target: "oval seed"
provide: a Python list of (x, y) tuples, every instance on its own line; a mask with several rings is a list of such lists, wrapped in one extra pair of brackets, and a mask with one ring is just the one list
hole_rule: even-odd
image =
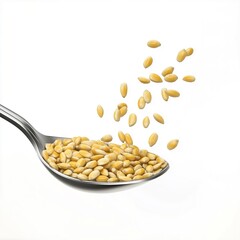
[(138, 79), (141, 83), (146, 84), (150, 83), (150, 80), (148, 78), (144, 77), (138, 77)]
[(178, 62), (182, 62), (185, 58), (187, 55), (187, 53), (185, 49), (182, 49), (182, 50), (178, 52), (177, 59)]
[(108, 181), (108, 177), (103, 175), (99, 175), (96, 179), (97, 182), (107, 182)]
[(153, 116), (156, 121), (162, 124), (164, 124), (164, 120), (162, 116), (159, 114), (158, 113), (154, 113)]
[(152, 97), (151, 93), (147, 90), (146, 89), (143, 93), (143, 97), (146, 103), (150, 103), (152, 99)]
[(146, 116), (143, 120), (143, 124), (144, 128), (147, 128), (149, 126), (150, 122), (150, 120), (148, 116)]
[(108, 182), (118, 182), (119, 181), (117, 177), (112, 177), (108, 179)]
[(146, 58), (143, 63), (144, 68), (147, 68), (152, 65), (153, 60), (154, 59), (150, 56)]
[(184, 76), (183, 79), (184, 81), (189, 82), (194, 82), (195, 81), (195, 77), (190, 75), (186, 75), (188, 76)]
[(126, 103), (119, 103), (118, 106), (119, 111), (122, 107), (128, 107)]
[(94, 161), (90, 161), (86, 164), (85, 168), (86, 166), (86, 169), (90, 169), (95, 168), (98, 164), (96, 160), (92, 160)]
[(119, 109), (116, 109), (114, 113), (114, 120), (116, 121), (120, 121), (120, 113)]
[(179, 140), (177, 139), (176, 139), (169, 141), (169, 143), (167, 144), (167, 148), (170, 150), (172, 150), (177, 147)]
[(149, 76), (149, 79), (153, 82), (160, 83), (158, 82), (163, 82), (162, 78), (157, 74), (153, 73), (152, 72)]
[(102, 118), (104, 114), (104, 110), (102, 106), (100, 105), (98, 105), (97, 108), (97, 113), (100, 118)]
[(141, 96), (138, 101), (138, 107), (139, 109), (143, 109), (145, 107), (146, 103), (144, 99), (145, 98)]
[(88, 180), (88, 177), (85, 175), (81, 173), (79, 173), (78, 176), (79, 179), (82, 180)]
[(143, 175), (145, 173), (145, 169), (143, 168), (138, 168), (140, 169), (136, 170), (135, 175)]
[(125, 140), (128, 145), (132, 145), (133, 143), (133, 141), (131, 135), (128, 133), (126, 133), (125, 136)]
[(177, 75), (173, 74), (169, 74), (165, 76), (164, 79), (165, 81), (170, 82), (174, 82), (178, 79)]
[(133, 113), (129, 115), (129, 118), (128, 123), (130, 127), (136, 124), (137, 120), (137, 118), (136, 114)]
[(100, 174), (99, 170), (95, 170), (91, 172), (88, 177), (89, 180), (95, 180)]
[(194, 50), (192, 49), (194, 48), (188, 48), (186, 49), (187, 55), (188, 56), (192, 55)]
[(174, 67), (170, 66), (166, 68), (162, 71), (162, 76), (164, 76), (164, 77), (169, 74), (172, 74), (173, 70), (174, 72)]
[(71, 176), (72, 175), (72, 171), (68, 169), (64, 171), (63, 174), (68, 175), (66, 176)]
[(118, 134), (118, 136), (121, 142), (124, 143), (125, 140), (125, 136), (123, 132), (121, 131), (119, 131)]
[(128, 90), (128, 88), (127, 83), (122, 83), (120, 87), (120, 92), (123, 98), (125, 98), (127, 94)]
[(161, 92), (162, 98), (166, 101), (168, 101), (169, 97), (167, 93), (167, 89), (166, 88), (162, 88)]
[(167, 90), (166, 93), (167, 91), (168, 96), (175, 97), (179, 97), (180, 95), (180, 93), (178, 91), (174, 90)]
[(158, 139), (158, 134), (156, 133), (152, 133), (149, 138), (148, 142), (150, 147), (151, 147), (156, 144), (156, 143)]
[(128, 108), (125, 106), (123, 106), (123, 107), (119, 109), (120, 115), (120, 117), (123, 117), (127, 112)]
[(113, 138), (112, 137), (112, 136), (108, 134), (108, 135), (103, 136), (101, 139), (103, 142), (111, 142)]
[(98, 165), (101, 166), (106, 164), (110, 162), (110, 159), (108, 158), (103, 158), (98, 160)]
[(147, 46), (151, 48), (156, 48), (162, 45), (161, 44), (159, 41), (155, 40), (151, 40), (147, 42)]

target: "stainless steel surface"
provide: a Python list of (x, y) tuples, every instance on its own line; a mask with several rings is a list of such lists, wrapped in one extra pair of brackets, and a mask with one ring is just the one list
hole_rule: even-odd
[(47, 136), (42, 134), (35, 129), (29, 122), (19, 115), (11, 110), (7, 108), (2, 105), (0, 105), (0, 116), (4, 119), (11, 123), (21, 130), (28, 138), (32, 144), (36, 151), (38, 156), (41, 161), (49, 170), (62, 177), (63, 178), (67, 179), (76, 183), (91, 185), (112, 186), (139, 183), (145, 181), (151, 180), (157, 177), (158, 177), (167, 171), (169, 167), (169, 164), (161, 171), (157, 174), (152, 176), (152, 177), (146, 179), (136, 180), (125, 182), (109, 182), (111, 183), (106, 182), (86, 181), (70, 177), (50, 167), (46, 161), (42, 158), (41, 153), (44, 149), (45, 144), (54, 142), (57, 139), (61, 139), (66, 138), (68, 137), (61, 137)]

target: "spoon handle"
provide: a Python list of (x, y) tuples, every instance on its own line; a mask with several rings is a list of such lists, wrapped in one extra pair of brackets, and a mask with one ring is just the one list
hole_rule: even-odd
[(14, 125), (24, 133), (28, 138), (31, 142), (35, 148), (41, 148), (44, 146), (41, 146), (42, 144), (40, 140), (41, 138), (41, 134), (26, 120), (22, 117), (16, 113), (0, 104), (0, 117), (1, 117)]

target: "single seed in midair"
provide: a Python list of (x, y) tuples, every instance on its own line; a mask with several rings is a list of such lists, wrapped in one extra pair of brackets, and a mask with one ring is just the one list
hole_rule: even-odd
[(97, 113), (100, 118), (102, 118), (104, 114), (104, 110), (102, 106), (100, 105), (98, 105), (97, 108)]
[(152, 97), (151, 93), (147, 90), (146, 89), (143, 93), (143, 97), (146, 103), (150, 103), (152, 99)]
[(163, 82), (163, 81), (159, 75), (155, 73), (151, 73), (149, 76), (149, 79), (153, 82), (160, 83), (158, 82)]
[(192, 49), (194, 48), (188, 48), (186, 49), (187, 55), (188, 56), (192, 55), (194, 50)]
[(162, 116), (159, 114), (158, 113), (154, 113), (153, 116), (156, 121), (162, 124), (164, 124), (164, 120)]
[(156, 144), (156, 143), (158, 139), (158, 134), (156, 133), (152, 133), (149, 138), (148, 142), (150, 147), (151, 147)]
[(185, 58), (187, 55), (187, 53), (185, 49), (182, 49), (182, 50), (178, 52), (177, 59), (178, 62), (182, 62)]
[(167, 93), (167, 89), (166, 88), (162, 88), (161, 92), (162, 98), (166, 101), (168, 101), (169, 97)]
[(162, 71), (162, 76), (164, 76), (164, 77), (169, 74), (172, 74), (174, 70), (174, 67), (170, 66), (166, 68)]
[(170, 89), (171, 90), (166, 90), (166, 91), (168, 95), (168, 96), (173, 97), (179, 97), (180, 95), (180, 93), (178, 91)]
[(136, 114), (133, 113), (129, 115), (129, 119), (128, 122), (130, 127), (136, 124), (137, 120), (137, 118)]
[(195, 77), (191, 75), (186, 75), (188, 76), (184, 76), (183, 79), (184, 81), (189, 82), (194, 82), (195, 81)]
[(144, 128), (147, 128), (149, 126), (150, 122), (150, 120), (148, 116), (146, 116), (143, 120), (143, 124)]
[(128, 133), (126, 133), (125, 136), (125, 140), (128, 145), (132, 145), (133, 143), (133, 141), (131, 135)]
[(170, 82), (174, 82), (178, 79), (177, 75), (173, 74), (169, 74), (165, 76), (164, 79), (165, 81)]
[(116, 109), (114, 112), (114, 120), (116, 121), (120, 121), (120, 113), (119, 109)]
[(125, 140), (125, 136), (123, 132), (121, 131), (119, 131), (118, 134), (118, 136), (121, 142), (124, 143)]
[(128, 90), (128, 88), (127, 83), (122, 83), (120, 87), (120, 92), (123, 98), (125, 98), (127, 94)]
[(150, 83), (150, 80), (148, 78), (144, 77), (138, 77), (138, 79), (141, 83), (146, 84)]
[(148, 46), (148, 47), (152, 48), (156, 48), (162, 45), (161, 44), (159, 41), (155, 40), (150, 40), (150, 42), (149, 40), (147, 44)]
[(143, 96), (141, 96), (138, 101), (138, 107), (139, 109), (143, 109), (145, 107), (146, 103)]
[(152, 62), (153, 62), (153, 58), (150, 56), (146, 58), (143, 63), (144, 68), (149, 68), (147, 67), (151, 66)]
[(179, 140), (178, 139), (174, 139), (174, 140), (169, 141), (167, 145), (167, 148), (170, 150), (172, 150), (177, 147), (177, 146), (179, 142)]

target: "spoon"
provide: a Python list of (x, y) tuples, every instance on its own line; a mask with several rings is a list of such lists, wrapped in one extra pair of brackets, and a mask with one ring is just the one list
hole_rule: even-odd
[(22, 117), (16, 113), (0, 104), (0, 117), (1, 117), (14, 125), (22, 131), (28, 138), (32, 144), (35, 149), (38, 156), (41, 161), (49, 170), (62, 177), (63, 178), (67, 179), (76, 183), (78, 183), (90, 185), (103, 185), (107, 186), (120, 185), (132, 184), (154, 179), (154, 178), (158, 177), (164, 173), (169, 169), (169, 164), (167, 164), (165, 168), (161, 171), (158, 173), (150, 177), (145, 179), (135, 180), (123, 182), (106, 182), (88, 181), (77, 179), (66, 175), (56, 170), (49, 166), (47, 162), (43, 159), (41, 154), (42, 152), (45, 148), (45, 144), (48, 143), (52, 143), (57, 139), (65, 139), (65, 137), (57, 137), (44, 135), (39, 132), (26, 120)]

